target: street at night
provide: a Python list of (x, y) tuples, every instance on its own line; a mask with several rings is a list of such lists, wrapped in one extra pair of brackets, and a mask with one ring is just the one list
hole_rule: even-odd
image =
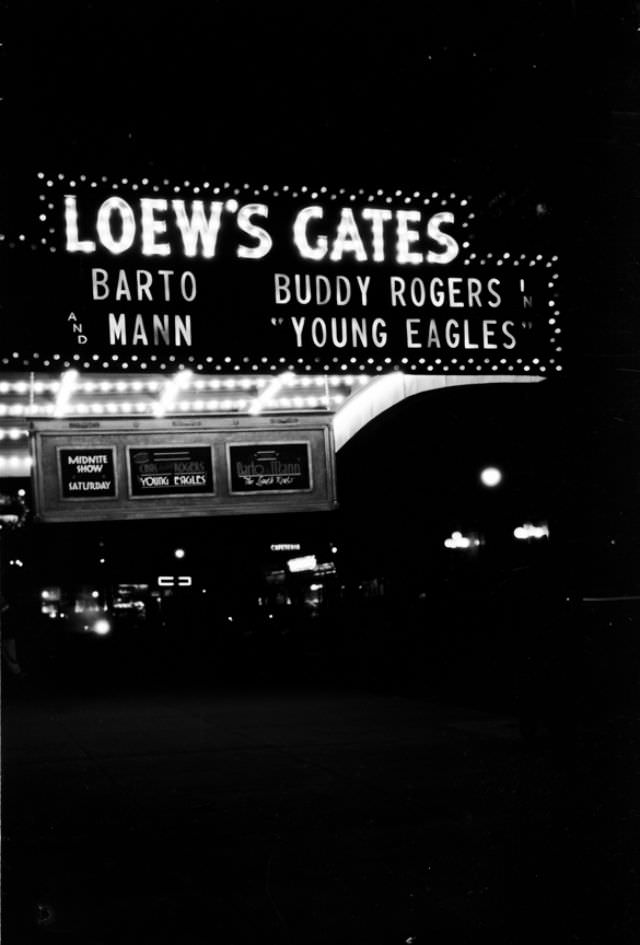
[(2, 945), (535, 945), (636, 945), (640, 937), (640, 330), (640, 176), (640, 4), (634, 0), (518, 0), (409, 7), (355, 3), (285, 6), (227, 2), (164, 5), (9, 0), (0, 57), (9, 81), (0, 99), (8, 145), (3, 156), (0, 240), (0, 603)]
[(170, 688), (102, 694), (35, 693), (26, 688), (8, 696), (5, 709), (4, 852), (7, 940), (77, 943), (146, 942), (238, 943), (439, 942), (631, 941), (638, 903), (638, 743), (635, 718), (621, 713), (605, 725), (583, 727), (573, 747), (544, 734), (533, 748), (523, 742), (513, 717), (388, 693), (321, 687)]

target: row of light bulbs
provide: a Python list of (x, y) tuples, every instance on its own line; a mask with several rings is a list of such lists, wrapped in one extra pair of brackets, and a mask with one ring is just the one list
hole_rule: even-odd
[[(152, 413), (155, 405), (150, 401), (130, 401), (116, 402), (110, 401), (105, 403), (95, 402), (70, 404), (65, 409), (66, 414), (72, 413), (79, 414)], [(328, 395), (284, 397), (268, 401), (264, 404), (267, 409), (300, 409), (326, 406), (328, 401), (331, 405), (341, 405), (346, 397), (341, 394)], [(185, 412), (192, 411), (219, 410), (226, 411), (247, 409), (251, 401), (243, 398), (234, 399), (201, 399), (190, 401), (180, 401), (171, 406), (171, 410)], [(49, 403), (34, 404), (0, 405), (0, 416), (53, 415), (56, 409), (55, 404)], [(4, 430), (0, 435), (0, 440), (5, 438)]]
[[(467, 206), (470, 198), (460, 198), (455, 193), (443, 194), (436, 192), (427, 195), (420, 191), (406, 192), (400, 189), (390, 192), (378, 187), (373, 194), (360, 187), (356, 192), (349, 193), (347, 188), (330, 188), (323, 186), (315, 188), (305, 185), (297, 187), (287, 184), (276, 186), (267, 184), (257, 185), (246, 182), (239, 186), (234, 187), (232, 192), (238, 196), (243, 190), (256, 194), (272, 192), (274, 196), (290, 193), (294, 198), (299, 194), (308, 194), (313, 199), (317, 199), (321, 194), (335, 200), (339, 196), (348, 196), (349, 200), (354, 201), (359, 197), (367, 196), (368, 201), (373, 201), (377, 197), (384, 197), (387, 202), (403, 196), (406, 203), (412, 199), (425, 198), (425, 204), (431, 199), (439, 199), (444, 204), (449, 200), (459, 200), (460, 206)], [(182, 187), (193, 190), (196, 195), (202, 190), (210, 190), (215, 194), (232, 189), (232, 184), (226, 180), (222, 185), (214, 186), (207, 180), (199, 184), (186, 180), (179, 184), (175, 184), (166, 177), (161, 183), (164, 188), (171, 187), (177, 193)], [(126, 178), (115, 181), (104, 175), (98, 179), (103, 184), (110, 185), (112, 189), (117, 189), (121, 185), (137, 190), (139, 186), (152, 188), (156, 193), (161, 185), (153, 183), (146, 177), (142, 178), (139, 184)], [(97, 188), (98, 180), (88, 181), (87, 175), (81, 173), (77, 178), (70, 174), (69, 187), (76, 187), (77, 182), (88, 184), (92, 188)], [(37, 178), (50, 188), (56, 186), (56, 181), (53, 175), (49, 177), (42, 171), (37, 173)], [(65, 181), (65, 174), (57, 173), (57, 182)], [(47, 200), (46, 196), (42, 194), (40, 199)]]
[[(161, 380), (122, 380), (114, 381), (103, 380), (99, 381), (80, 381), (74, 387), (75, 392), (94, 393), (127, 393), (156, 392), (162, 388), (165, 382)], [(258, 377), (246, 377), (242, 378), (196, 378), (185, 382), (182, 389), (207, 390), (247, 390), (264, 387), (270, 382), (270, 378)], [(313, 376), (295, 377), (287, 381), (285, 386), (300, 386), (306, 388), (314, 386), (321, 387), (327, 383), (331, 386), (366, 384), (370, 379), (367, 375), (350, 376), (330, 375), (317, 375)], [(31, 384), (27, 381), (0, 382), (0, 394), (15, 394), (42, 393), (48, 391), (55, 393), (59, 389), (61, 381), (57, 380), (49, 382), (36, 381)]]
[(32, 464), (31, 456), (25, 455), (17, 454), (18, 455), (0, 456), (0, 469), (9, 468), (13, 469), (22, 468), (26, 471), (30, 469)]
[(58, 389), (60, 382), (59, 380), (49, 382), (37, 381), (32, 383), (22, 380), (13, 382), (3, 381), (0, 382), (0, 394), (14, 393), (21, 394), (26, 394), (32, 391), (35, 393), (42, 393), (48, 390), (54, 392)]

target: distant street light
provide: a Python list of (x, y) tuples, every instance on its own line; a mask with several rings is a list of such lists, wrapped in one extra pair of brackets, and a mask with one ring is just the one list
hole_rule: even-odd
[(514, 537), (519, 540), (535, 540), (545, 538), (549, 538), (549, 529), (547, 523), (537, 526), (529, 522), (523, 524), (525, 525), (516, 527), (513, 532)]
[(486, 467), (481, 471), (480, 476), (481, 482), (488, 487), (494, 487), (500, 484), (503, 478), (502, 473), (497, 467)]
[(454, 550), (466, 550), (479, 547), (481, 544), (481, 540), (475, 535), (465, 536), (459, 531), (453, 531), (450, 537), (444, 540), (444, 545), (447, 549)]
[(462, 535), (462, 533), (458, 531), (454, 531), (450, 538), (445, 539), (444, 544), (447, 549), (468, 549), (471, 545), (471, 540), (467, 537)]

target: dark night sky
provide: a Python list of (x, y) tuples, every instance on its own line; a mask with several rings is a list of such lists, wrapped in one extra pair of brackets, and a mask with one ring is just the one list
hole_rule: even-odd
[(7, 67), (6, 108), (15, 131), (13, 154), (32, 166), (42, 159), (123, 169), (150, 168), (246, 174), (259, 177), (266, 173), (328, 174), (337, 177), (422, 174), (431, 169), (481, 180), (486, 174), (514, 177), (535, 170), (543, 177), (563, 163), (562, 144), (587, 120), (597, 135), (606, 119), (606, 82), (628, 38), (628, 18), (599, 10), (596, 20), (583, 3), (574, 17), (571, 3), (527, 3), (422, 5), (422, 9), (394, 4), (248, 5), (227, 2), (171, 5), (72, 3), (57, 5), (9, 2), (4, 50)]

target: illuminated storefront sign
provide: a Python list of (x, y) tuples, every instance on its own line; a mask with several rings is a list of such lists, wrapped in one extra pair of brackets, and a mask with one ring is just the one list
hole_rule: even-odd
[(314, 571), (317, 566), (317, 559), (315, 555), (308, 555), (290, 559), (287, 562), (287, 567), (291, 573), (299, 573), (307, 571)]
[[(471, 197), (428, 192), (264, 186), (77, 177), (40, 174), (34, 184), (34, 206), (22, 232), (4, 240), (10, 256), (9, 316), (1, 368), (163, 370), (184, 367), (210, 372), (257, 371), (384, 371), (472, 373), (543, 373), (561, 368), (557, 256), (520, 250), (517, 234), (483, 235), (483, 208), (474, 209)], [(37, 347), (34, 343), (32, 317), (38, 316)]]

